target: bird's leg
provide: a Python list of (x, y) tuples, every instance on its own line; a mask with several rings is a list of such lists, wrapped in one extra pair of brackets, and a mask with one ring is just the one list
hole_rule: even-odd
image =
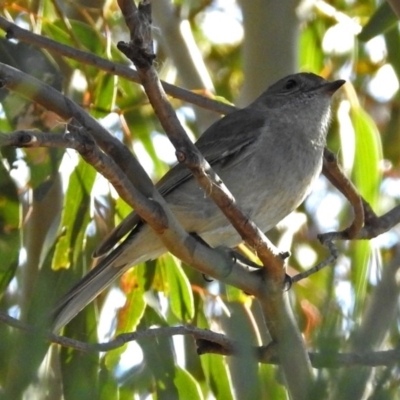
[[(235, 264), (237, 260), (249, 267), (260, 269), (263, 266), (254, 262), (242, 254), (235, 250), (227, 247), (225, 246), (218, 246), (218, 248), (226, 252), (231, 256), (233, 260), (233, 264)], [(198, 241), (204, 245), (210, 248), (212, 247), (206, 242), (195, 232), (190, 232), (190, 235), (196, 239)], [(203, 274), (203, 278), (208, 282), (212, 282), (212, 279), (209, 279), (208, 277)]]
[[(222, 249), (228, 253), (232, 257), (234, 265), (238, 261), (250, 268), (254, 268), (260, 270), (263, 266), (254, 262), (244, 255), (238, 251), (234, 249), (223, 246), (219, 246), (218, 248)], [(284, 285), (284, 290), (290, 290), (292, 283), (292, 279), (289, 275), (285, 274)], [(211, 246), (206, 242), (195, 232), (190, 232), (190, 235), (207, 247), (211, 248)], [(280, 252), (279, 255), (283, 260), (287, 259), (290, 255), (289, 250), (284, 252)], [(206, 275), (202, 274), (204, 279), (208, 282), (214, 281), (206, 276)]]
[[(190, 235), (199, 242), (209, 248), (211, 248), (211, 246), (206, 242), (195, 232), (189, 232)], [(204, 274), (202, 274), (203, 278), (206, 282), (211, 282), (214, 280), (209, 278)]]
[[(222, 249), (231, 255), (235, 264), (236, 260), (237, 260), (241, 262), (247, 266), (250, 267), (260, 269), (258, 268), (262, 268), (262, 265), (260, 265), (254, 262), (239, 252), (235, 250), (225, 246), (218, 246), (218, 248)], [(190, 235), (204, 245), (210, 248), (212, 247), (206, 242), (195, 232), (191, 232)], [(286, 255), (283, 259), (287, 257)]]

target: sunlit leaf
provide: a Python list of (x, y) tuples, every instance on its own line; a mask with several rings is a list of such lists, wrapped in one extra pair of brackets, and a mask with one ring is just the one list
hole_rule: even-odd
[[(378, 205), (378, 196), (381, 179), (381, 167), (382, 155), (381, 140), (379, 132), (372, 118), (360, 107), (355, 106), (351, 111), (352, 118), (356, 137), (356, 151), (353, 170), (353, 181), (359, 192), (368, 203), (376, 210)], [(362, 302), (366, 294), (366, 281), (368, 262), (370, 254), (370, 244), (367, 242), (356, 242), (354, 245), (354, 251), (352, 257), (352, 275), (354, 280), (356, 297), (356, 302)]]
[[(147, 264), (141, 264), (133, 268), (123, 276), (121, 285), (123, 290), (127, 297), (124, 307), (118, 312), (117, 321), (117, 327), (115, 335), (135, 331), (143, 316), (146, 308), (146, 304), (144, 300), (144, 294), (146, 289), (147, 291), (146, 285), (149, 278), (149, 272), (152, 268), (147, 268)], [(124, 345), (106, 354), (105, 359), (105, 366), (110, 370), (114, 369), (117, 365), (121, 356), (128, 346)]]
[(232, 386), (231, 379), (228, 367), (223, 357), (219, 355), (211, 354), (206, 354), (201, 357), (201, 362), (206, 378), (208, 386), (216, 398), (223, 398), (228, 400), (234, 398), (232, 394)]
[[(212, 354), (203, 354), (200, 359), (201, 365), (205, 376), (207, 389), (217, 398), (233, 399), (232, 392), (232, 385), (231, 378), (228, 366), (223, 356)], [(197, 324), (199, 328), (206, 329), (210, 328), (206, 315), (204, 313), (204, 307), (199, 307), (197, 314)]]
[(55, 255), (53, 261), (52, 268), (56, 270), (62, 268), (69, 268), (80, 252), (84, 244), (83, 242), (85, 231), (90, 219), (89, 209), (90, 205), (90, 195), (96, 174), (95, 170), (82, 159), (71, 175), (64, 203), (61, 225), (64, 232), (58, 241)]
[(226, 290), (227, 300), (230, 302), (237, 302), (244, 303), (250, 300), (251, 301), (248, 295), (247, 295), (241, 290), (235, 287), (228, 285), (226, 286)]
[(259, 374), (260, 390), (263, 398), (267, 399), (286, 400), (287, 398), (287, 392), (284, 385), (275, 384), (276, 374), (276, 370), (270, 365), (262, 364), (260, 365)]
[(352, 268), (351, 273), (353, 280), (354, 284), (355, 298), (355, 311), (358, 312), (361, 310), (363, 302), (364, 302), (367, 294), (367, 278), (368, 268), (370, 260), (371, 254), (371, 244), (367, 241), (358, 241), (352, 244), (352, 252), (351, 256)]
[(160, 262), (163, 268), (163, 275), (165, 276), (168, 289), (168, 296), (170, 300), (171, 309), (177, 318), (181, 321), (190, 321), (194, 315), (194, 308), (193, 295), (190, 284), (181, 266), (176, 261), (174, 257), (165, 257), (160, 260)]
[(351, 114), (356, 136), (356, 152), (353, 171), (353, 180), (360, 193), (370, 204), (375, 210), (377, 206), (377, 200), (381, 179), (382, 144), (380, 134), (375, 123), (369, 115), (360, 107), (352, 107)]
[(200, 389), (198, 384), (194, 378), (187, 371), (183, 369), (178, 367), (176, 370), (174, 382), (178, 390), (179, 398), (182, 399), (197, 399), (201, 400), (203, 397)]
[(313, 23), (308, 24), (306, 28), (301, 32), (300, 41), (300, 61), (299, 59), (300, 69), (303, 71), (312, 72), (318, 74), (322, 70), (323, 66), (323, 59), (324, 57), (321, 46), (322, 39), (318, 31), (318, 27), (319, 21), (313, 21)]

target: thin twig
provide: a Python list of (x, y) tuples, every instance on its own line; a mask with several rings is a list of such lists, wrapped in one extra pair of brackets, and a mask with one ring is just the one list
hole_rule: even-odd
[[(154, 328), (121, 334), (108, 342), (88, 343), (55, 334), (49, 331), (44, 331), (16, 319), (0, 311), (0, 321), (11, 327), (42, 338), (52, 343), (86, 353), (108, 352), (120, 348), (130, 342), (157, 337), (170, 337), (178, 335), (189, 335), (196, 339), (199, 355), (211, 353), (229, 356), (241, 356), (237, 350), (239, 346), (236, 342), (219, 333), (189, 325), (170, 327)], [(388, 366), (399, 361), (400, 353), (400, 348), (391, 350), (360, 353), (344, 353), (340, 354), (308, 353), (314, 368), (330, 368), (349, 367), (358, 365), (363, 366)], [(254, 347), (254, 355), (259, 362), (267, 364), (278, 364), (276, 345), (272, 343), (267, 346)]]
[(383, 216), (378, 217), (367, 202), (361, 197), (357, 190), (351, 182), (344, 174), (339, 165), (336, 157), (331, 151), (325, 148), (324, 152), (323, 173), (328, 179), (348, 200), (353, 208), (354, 218), (350, 226), (341, 231), (324, 233), (317, 236), (320, 242), (329, 249), (330, 255), (320, 263), (308, 270), (300, 273), (291, 278), (291, 282), (294, 283), (306, 278), (327, 266), (334, 263), (339, 255), (336, 247), (333, 242), (337, 240), (351, 240), (370, 239), (379, 235), (387, 231), (400, 222), (400, 205), (394, 208)]
[[(364, 224), (364, 209), (362, 199), (357, 190), (349, 179), (345, 175), (341, 169), (337, 161), (337, 157), (329, 150), (325, 147), (324, 151), (323, 166), (323, 173), (327, 178), (348, 200), (353, 209), (354, 215), (353, 221), (349, 227), (338, 233), (335, 237), (339, 237), (339, 233), (343, 239), (354, 239)], [(327, 233), (318, 235), (319, 240), (323, 243), (333, 239), (331, 237), (332, 233)]]
[[(0, 17), (0, 28), (6, 32), (6, 38), (11, 39), (17, 39), (34, 45), (41, 49), (45, 49), (52, 53), (67, 57), (88, 65), (94, 66), (99, 69), (140, 84), (140, 80), (137, 72), (128, 66), (113, 62), (88, 52), (83, 51), (55, 41), (22, 28), (1, 16)], [(237, 108), (231, 105), (214, 100), (210, 97), (206, 97), (168, 83), (163, 81), (162, 84), (165, 91), (171, 96), (202, 108), (222, 114), (227, 114), (236, 110)]]
[(35, 147), (47, 147), (70, 148), (76, 150), (87, 163), (91, 165), (109, 181), (114, 187), (121, 198), (122, 198), (133, 208), (150, 219), (145, 218), (156, 230), (161, 231), (167, 229), (166, 218), (161, 208), (154, 202), (150, 200), (139, 191), (128, 179), (126, 175), (108, 155), (100, 151), (94, 140), (83, 128), (71, 123), (67, 132), (63, 134), (50, 132), (40, 132), (36, 130), (21, 130), (6, 134), (0, 134), (0, 146), (11, 146), (32, 148)]
[(358, 234), (356, 239), (370, 239), (375, 237), (390, 230), (396, 225), (400, 223), (400, 205), (398, 205), (383, 215), (379, 217), (372, 217), (372, 213), (369, 213), (369, 217), (364, 226)]
[(313, 267), (307, 270), (297, 274), (290, 278), (291, 282), (291, 283), (295, 283), (308, 277), (315, 273), (316, 273), (321, 270), (327, 266), (331, 265), (337, 260), (338, 256), (338, 251), (332, 240), (327, 240), (324, 244), (329, 249), (330, 255), (324, 260)]

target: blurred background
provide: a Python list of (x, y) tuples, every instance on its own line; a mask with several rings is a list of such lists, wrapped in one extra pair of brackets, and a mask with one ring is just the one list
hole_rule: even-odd
[[(344, 78), (348, 83), (335, 98), (328, 148), (337, 154), (344, 171), (379, 216), (400, 204), (400, 111), (399, 107), (400, 39), (398, 19), (388, 2), (368, 0), (295, 1), (241, 0), (160, 0), (152, 2), (156, 64), (161, 79), (215, 99), (242, 107), (250, 103), (273, 82), (290, 73), (308, 70), (331, 80)], [(0, 310), (33, 325), (45, 317), (47, 309), (94, 264), (91, 254), (103, 237), (131, 211), (109, 184), (71, 150), (1, 148), (0, 159)], [(0, 392), (15, 399), (102, 398), (287, 399), (287, 393), (275, 366), (259, 364), (244, 372), (237, 360), (215, 355), (198, 356), (191, 337), (158, 338), (139, 341), (105, 354), (92, 355), (51, 347), (42, 363), (48, 345), (0, 323)], [(399, 346), (399, 226), (370, 241), (338, 242), (339, 258), (336, 263), (291, 287), (290, 298), (299, 326), (310, 351), (329, 353), (392, 349)], [(245, 334), (254, 345), (269, 341), (256, 301), (234, 288), (206, 280), (198, 273), (169, 254), (155, 261), (130, 270), (65, 328), (64, 335), (89, 342), (106, 341), (122, 332), (190, 323), (235, 337)], [(75, 101), (129, 147), (155, 182), (176, 162), (173, 148), (166, 137), (140, 85), (28, 43), (5, 37), (5, 31), (0, 31), (0, 61), (40, 79)], [(116, 0), (92, 0), (21, 0), (13, 2), (0, 1), (0, 16), (29, 31), (124, 65), (131, 65), (116, 48), (116, 42), (130, 40)], [(352, 222), (352, 210), (342, 195), (322, 176), (304, 204), (267, 235), (281, 251), (291, 251), (287, 270), (290, 276), (314, 266), (329, 254), (317, 241), (316, 234), (344, 228)], [(318, 384), (317, 398), (366, 399), (397, 399), (400, 376), (398, 364), (373, 368), (314, 369)], [(24, 129), (65, 132), (65, 123), (60, 117), (9, 91), (0, 89), (0, 132)], [(220, 115), (170, 97), (170, 101), (193, 141)]]

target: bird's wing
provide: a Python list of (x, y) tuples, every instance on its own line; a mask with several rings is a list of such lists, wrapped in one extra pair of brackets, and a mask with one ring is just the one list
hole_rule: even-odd
[[(241, 161), (249, 156), (256, 150), (257, 146), (250, 146), (257, 142), (261, 135), (263, 126), (265, 126), (265, 116), (260, 112), (245, 108), (232, 113), (219, 120), (215, 123), (203, 133), (195, 144), (205, 158), (211, 166), (218, 164), (223, 168), (227, 168)], [(191, 172), (182, 164), (177, 164), (171, 170), (166, 173), (156, 185), (161, 194), (164, 196), (171, 192), (178, 186), (192, 176)], [(237, 130), (240, 125), (240, 131)]]
[[(57, 331), (71, 319), (102, 290), (125, 271), (124, 264), (115, 264), (121, 253), (131, 245), (131, 241), (142, 224), (140, 217), (133, 211), (101, 244), (94, 255), (99, 256), (112, 249), (123, 236), (130, 233), (123, 243), (109, 254), (73, 288), (59, 302), (52, 314), (53, 328)], [(228, 168), (238, 162), (252, 155), (265, 124), (265, 115), (261, 112), (244, 109), (233, 113), (218, 121), (205, 131), (201, 138), (197, 141), (196, 145), (210, 164), (214, 166), (218, 164), (220, 168)], [(165, 196), (181, 184), (192, 177), (191, 171), (179, 164), (170, 170), (159, 182), (157, 186), (161, 194)], [(237, 126), (241, 127), (239, 132)], [(114, 263), (113, 268), (109, 266)]]
[(136, 226), (141, 222), (140, 216), (133, 210), (128, 216), (123, 219), (121, 223), (112, 230), (101, 242), (97, 247), (93, 253), (93, 257), (99, 257), (107, 253), (127, 234)]
[[(265, 114), (260, 111), (256, 111), (246, 108), (234, 112), (217, 121), (209, 128), (204, 132), (195, 144), (211, 166), (218, 164), (223, 168), (228, 168), (242, 161), (246, 158), (250, 156), (257, 147), (256, 144), (262, 132), (262, 128), (265, 124)], [(122, 221), (101, 243), (94, 253), (96, 257), (103, 255), (113, 248), (122, 238), (141, 222), (139, 215), (133, 211), (129, 216)], [(156, 185), (161, 194), (165, 196), (181, 184), (192, 177), (191, 173), (183, 164), (177, 164), (171, 170), (166, 173)], [(240, 125), (240, 131), (237, 130)]]

